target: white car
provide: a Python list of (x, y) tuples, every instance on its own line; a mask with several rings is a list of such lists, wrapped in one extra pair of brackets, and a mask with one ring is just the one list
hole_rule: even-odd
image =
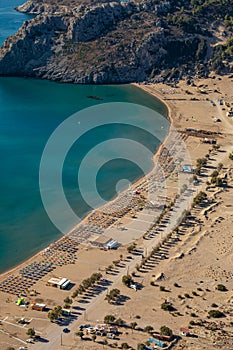
[(25, 341), (28, 343), (34, 343), (32, 339), (30, 338)]
[(111, 339), (115, 339), (116, 335), (115, 337), (115, 334), (111, 333), (107, 333), (106, 337), (107, 335), (107, 338)]
[(130, 288), (135, 289), (133, 290), (137, 291), (137, 286), (134, 284), (130, 284)]

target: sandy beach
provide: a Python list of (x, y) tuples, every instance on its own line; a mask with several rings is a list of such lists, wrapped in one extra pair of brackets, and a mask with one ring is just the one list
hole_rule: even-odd
[[(233, 285), (232, 266), (233, 248), (232, 232), (233, 215), (232, 206), (233, 162), (229, 157), (233, 150), (233, 118), (227, 116), (227, 112), (233, 107), (232, 77), (213, 76), (207, 79), (197, 80), (192, 84), (183, 81), (173, 87), (163, 84), (137, 86), (163, 101), (167, 106), (172, 127), (170, 133), (154, 157), (155, 168), (145, 177), (139, 180), (128, 190), (107, 205), (89, 214), (87, 218), (67, 235), (19, 266), (0, 276), (0, 296), (1, 300), (0, 321), (0, 348), (27, 346), (28, 349), (107, 349), (116, 342), (118, 347), (126, 342), (135, 350), (138, 343), (145, 343), (151, 336), (142, 330), (149, 325), (157, 332), (163, 324), (169, 327), (179, 338), (173, 349), (233, 349), (232, 316), (232, 293)], [(97, 272), (102, 273), (102, 280), (92, 288), (74, 298), (71, 307), (72, 316), (60, 325), (49, 321), (47, 312), (32, 310), (30, 306), (32, 302), (46, 304), (48, 311), (59, 305), (63, 306), (65, 297), (71, 297), (82, 281)], [(100, 336), (93, 341), (90, 335), (85, 335), (83, 340), (76, 334), (81, 324), (87, 323), (93, 325), (104, 322), (106, 314), (125, 320), (127, 327), (119, 327), (120, 333), (116, 340)], [(61, 290), (47, 285), (48, 279), (64, 277), (71, 281), (71, 289)], [(96, 246), (100, 237), (116, 240), (122, 244), (115, 250), (104, 250)], [(184, 174), (183, 168), (185, 164), (194, 170), (197, 166), (197, 159), (206, 158), (206, 163), (194, 180), (192, 172)], [(141, 288), (137, 291), (122, 284), (122, 275), (132, 274), (134, 280)], [(33, 344), (25, 343), (29, 336), (25, 334), (28, 328), (34, 328), (44, 341), (38, 341)], [(114, 287), (120, 290), (121, 301), (109, 303), (104, 298)], [(193, 199), (202, 190), (208, 197), (200, 204), (193, 204)], [(216, 186), (211, 180), (216, 169), (224, 185)], [(17, 306), (15, 302), (20, 292), (29, 305)], [(214, 309), (223, 312), (222, 318), (212, 318), (208, 312)], [(192, 337), (181, 336), (180, 327), (189, 328)], [(172, 306), (173, 310), (169, 312), (161, 309), (163, 301)], [(28, 322), (22, 325), (17, 322), (22, 317)], [(71, 332), (66, 334), (61, 332), (67, 326)], [(220, 284), (225, 286), (225, 291), (217, 290)], [(136, 246), (133, 252), (129, 248), (134, 241)], [(137, 323), (133, 330), (132, 323)]]

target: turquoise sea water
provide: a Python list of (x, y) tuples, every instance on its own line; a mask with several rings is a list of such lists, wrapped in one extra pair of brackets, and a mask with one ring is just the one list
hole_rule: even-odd
[(3, 45), (2, 44), (7, 37), (17, 32), (17, 30), (22, 24), (26, 19), (30, 19), (31, 16), (26, 15), (18, 12), (14, 10), (15, 7), (20, 5), (24, 2), (21, 0), (0, 0), (0, 45)]
[[(166, 109), (161, 103), (151, 96), (132, 86), (77, 86), (30, 79), (0, 77), (0, 159), (1, 163), (0, 184), (0, 272), (10, 268), (27, 258), (60, 236), (61, 234), (50, 221), (42, 204), (39, 188), (39, 168), (42, 152), (49, 137), (58, 125), (72, 114), (82, 109), (97, 104), (111, 102), (128, 102), (142, 104), (166, 115)], [(72, 208), (78, 215), (83, 217), (91, 208), (85, 203), (77, 185), (77, 165), (82, 157), (95, 145), (114, 137), (133, 138), (153, 151), (158, 147), (159, 141), (138, 130), (125, 126), (110, 125), (87, 134), (83, 139), (71, 149), (64, 164), (63, 173), (63, 181), (65, 194)], [(113, 160), (106, 163), (98, 172), (98, 192), (105, 200), (109, 200), (116, 195), (115, 185), (121, 179), (127, 179), (133, 181), (142, 176), (142, 172), (136, 164), (120, 158), (115, 159), (113, 154)], [(26, 17), (13, 11), (11, 7), (18, 6), (18, 1), (6, 1), (0, 0), (0, 41), (15, 31)], [(161, 132), (161, 137), (166, 136), (167, 130), (163, 123), (146, 117), (141, 121), (142, 129), (144, 124), (156, 125)], [(151, 159), (144, 159), (145, 167), (149, 170), (152, 165)], [(98, 96), (101, 100), (92, 99), (87, 96)], [(126, 112), (125, 121), (129, 117)], [(67, 222), (67, 230), (71, 223)], [(86, 173), (87, 180), (90, 174)]]

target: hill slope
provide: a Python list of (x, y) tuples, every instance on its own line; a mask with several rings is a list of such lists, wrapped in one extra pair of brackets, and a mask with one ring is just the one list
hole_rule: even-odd
[(197, 0), (183, 1), (167, 0), (161, 2), (156, 0), (131, 2), (91, 1), (85, 0), (81, 2), (65, 0), (58, 1), (30, 0), (18, 8), (19, 11), (35, 14), (36, 18), (25, 22), (16, 35), (7, 39), (0, 51), (0, 75), (28, 76), (44, 78), (59, 81), (81, 83), (122, 83), (140, 81), (176, 80), (182, 77), (196, 75), (207, 76), (210, 70), (221, 72), (230, 72), (233, 47), (232, 31), (233, 25), (233, 6), (231, 0)]

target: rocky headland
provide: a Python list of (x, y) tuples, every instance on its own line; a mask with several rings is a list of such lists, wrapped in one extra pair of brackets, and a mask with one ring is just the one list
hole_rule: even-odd
[(0, 75), (35, 77), (65, 82), (93, 84), (140, 82), (144, 81), (151, 82), (170, 80), (177, 80), (186, 76), (207, 76), (212, 69), (222, 73), (231, 70), (230, 59), (226, 56), (224, 61), (221, 53), (229, 49), (230, 31), (226, 23), (214, 18), (204, 21), (206, 14), (194, 15), (192, 6), (185, 1), (180, 1), (178, 6), (175, 0), (159, 1), (153, 0), (137, 2), (114, 2), (98, 1), (77, 3), (64, 0), (58, 3), (48, 1), (30, 0), (18, 7), (18, 11), (34, 15), (32, 19), (24, 23), (17, 33), (6, 40), (0, 50)]

